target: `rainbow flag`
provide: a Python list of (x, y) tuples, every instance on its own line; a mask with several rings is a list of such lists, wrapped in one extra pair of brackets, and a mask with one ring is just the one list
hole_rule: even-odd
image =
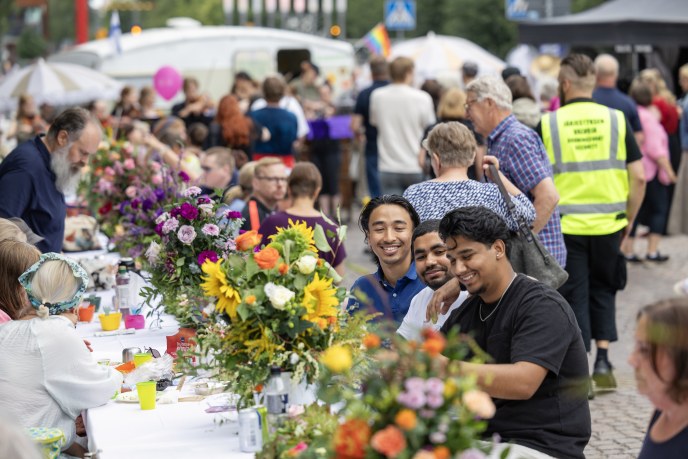
[(388, 34), (384, 24), (378, 23), (375, 27), (368, 32), (361, 40), (366, 47), (374, 54), (381, 55), (385, 57), (389, 57), (391, 50), (391, 46)]

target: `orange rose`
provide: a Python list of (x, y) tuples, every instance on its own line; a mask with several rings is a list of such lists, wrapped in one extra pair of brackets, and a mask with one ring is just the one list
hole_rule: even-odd
[(445, 446), (438, 446), (434, 448), (433, 452), (436, 459), (449, 459), (451, 455), (451, 453), (449, 449)]
[(368, 349), (375, 349), (381, 346), (381, 340), (379, 336), (373, 333), (369, 333), (363, 338), (362, 342), (364, 346)]
[(333, 444), (337, 459), (364, 459), (366, 447), (370, 438), (370, 427), (365, 421), (358, 419), (350, 419), (338, 426), (334, 436)]
[(405, 437), (401, 430), (391, 424), (385, 428), (375, 433), (371, 439), (371, 445), (373, 449), (391, 459), (396, 457), (405, 450), (407, 445)]
[(417, 418), (415, 412), (409, 409), (401, 409), (395, 417), (395, 422), (397, 426), (406, 431), (412, 430), (416, 427), (417, 423)]
[(254, 254), (254, 259), (257, 264), (261, 269), (268, 270), (273, 268), (276, 266), (280, 256), (279, 252), (275, 249), (271, 247), (267, 247), (262, 250)]
[(247, 251), (252, 249), (260, 243), (262, 239), (262, 235), (258, 234), (256, 230), (250, 230), (238, 236), (235, 241), (237, 250), (242, 251)]
[(280, 263), (280, 264), (278, 267), (279, 272), (281, 275), (285, 275), (289, 270), (289, 265), (288, 265), (285, 263)]
[(487, 393), (479, 390), (469, 390), (462, 395), (462, 400), (466, 408), (477, 415), (479, 417), (483, 419), (489, 419), (494, 416), (496, 409), (492, 399)]
[(250, 295), (245, 298), (245, 300), (246, 304), (251, 305), (255, 303), (256, 299), (255, 295)]

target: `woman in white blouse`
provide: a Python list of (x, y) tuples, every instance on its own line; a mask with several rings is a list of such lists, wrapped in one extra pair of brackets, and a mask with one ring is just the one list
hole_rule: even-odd
[(32, 308), (30, 313), (19, 319), (0, 325), (0, 411), (17, 423), (26, 427), (50, 427), (62, 429), (67, 440), (64, 453), (82, 458), (86, 450), (74, 442), (76, 437), (75, 420), (83, 410), (104, 404), (113, 396), (122, 384), (122, 375), (112, 368), (98, 365), (74, 329), (78, 319), (76, 312), (88, 282), (88, 275), (78, 264), (58, 254), (50, 253), (41, 255), (39, 261), (30, 267), (19, 279), (26, 290)]

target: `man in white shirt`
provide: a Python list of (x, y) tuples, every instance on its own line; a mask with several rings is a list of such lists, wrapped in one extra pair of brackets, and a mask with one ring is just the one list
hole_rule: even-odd
[(430, 94), (412, 87), (414, 68), (413, 61), (405, 57), (400, 57), (391, 62), (389, 69), (391, 84), (377, 89), (371, 94), (370, 105), (370, 124), (378, 128), (378, 153), (381, 190), (383, 194), (402, 194), (408, 186), (422, 181), (422, 172), (417, 159), (421, 141), (426, 128), (436, 122), (434, 107)]
[(412, 238), (412, 249), (417, 275), (428, 286), (413, 297), (410, 307), (397, 332), (401, 336), (408, 340), (420, 341), (421, 328), (430, 327), (436, 330), (440, 329), (453, 310), (457, 309), (469, 295), (463, 290), (457, 299), (444, 314), (440, 314), (435, 322), (426, 320), (426, 312), (427, 306), (435, 290), (443, 285), (452, 278), (449, 261), (446, 255), (446, 247), (439, 235), (439, 218), (422, 222), (414, 231)]

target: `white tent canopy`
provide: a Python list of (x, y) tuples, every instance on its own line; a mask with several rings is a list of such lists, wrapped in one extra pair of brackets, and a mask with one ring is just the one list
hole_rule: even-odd
[(37, 105), (45, 103), (58, 106), (83, 104), (98, 99), (113, 100), (119, 98), (119, 93), (123, 84), (99, 72), (79, 65), (62, 63), (46, 63), (43, 59), (39, 59), (35, 64), (28, 66), (8, 75), (0, 85), (0, 110), (6, 111), (16, 108), (18, 97), (25, 93), (33, 96)]
[(427, 79), (434, 79), (443, 80), (461, 78), (461, 68), (464, 62), (469, 61), (475, 62), (479, 68), (479, 75), (498, 75), (506, 64), (500, 59), (474, 43), (463, 38), (450, 36), (437, 35), (433, 32), (429, 32), (426, 36), (403, 41), (393, 44), (391, 51), (391, 59), (402, 56), (412, 58), (415, 63), (415, 71), (416, 83), (421, 83)]

